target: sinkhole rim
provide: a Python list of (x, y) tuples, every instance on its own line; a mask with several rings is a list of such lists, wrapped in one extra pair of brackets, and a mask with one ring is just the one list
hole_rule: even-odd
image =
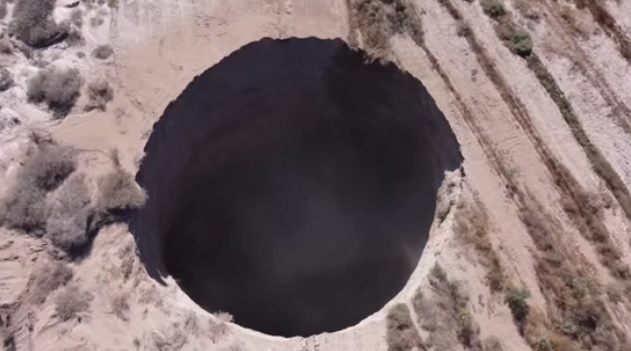
[[(325, 62), (328, 56), (324, 51), (335, 49), (350, 57), (353, 62), (362, 62), (360, 67), (377, 67), (381, 70), (394, 72), (391, 77), (387, 74), (381, 78), (398, 79), (414, 88), (414, 92), (404, 92), (405, 100), (410, 100), (417, 111), (420, 106), (435, 114), (438, 118), (422, 116), (422, 122), (431, 124), (437, 131), (446, 135), (445, 140), (433, 141), (440, 138), (426, 131), (427, 138), (432, 140), (430, 156), (440, 155), (431, 160), (441, 169), (438, 181), (434, 180), (432, 184), (433, 194), (431, 214), (426, 229), (421, 230), (425, 236), (422, 245), (403, 282), (378, 308), (371, 308), (370, 313), (364, 313), (353, 322), (343, 327), (332, 330), (322, 330), (310, 333), (289, 335), (273, 333), (240, 322), (239, 316), (235, 314), (235, 324), (242, 328), (273, 337), (305, 337), (327, 333), (338, 333), (360, 325), (382, 311), (389, 304), (400, 295), (407, 285), (425, 250), (437, 202), (435, 197), (439, 187), (444, 179), (443, 171), (456, 169), (463, 161), (459, 145), (446, 120), (423, 85), (408, 73), (401, 70), (392, 63), (371, 62), (365, 52), (352, 49), (341, 39), (291, 38), (282, 40), (265, 38), (248, 44), (238, 49), (196, 77), (168, 107), (155, 125), (145, 147), (145, 156), (139, 168), (136, 178), (139, 184), (148, 191), (149, 198), (147, 204), (137, 215), (132, 222), (132, 232), (136, 237), (141, 258), (149, 274), (158, 281), (163, 281), (162, 277), (171, 275), (176, 279), (166, 268), (165, 255), (160, 251), (164, 244), (169, 242), (168, 234), (162, 227), (165, 221), (163, 218), (165, 201), (159, 198), (170, 192), (160, 187), (170, 183), (155, 176), (156, 170), (162, 158), (173, 159), (172, 164), (182, 166), (182, 160), (176, 160), (176, 151), (160, 144), (169, 138), (177, 138), (177, 132), (185, 128), (185, 123), (191, 123), (192, 119), (179, 122), (187, 116), (177, 119), (173, 117), (184, 103), (192, 104), (196, 99), (187, 97), (186, 93), (190, 89), (204, 85), (203, 81), (208, 72), (227, 65), (235, 58), (243, 60), (244, 51), (273, 46), (296, 45), (305, 50), (321, 49), (314, 55), (322, 55)], [(206, 310), (203, 304), (196, 300), (178, 280), (178, 285), (192, 301)], [(172, 170), (161, 169), (169, 179), (173, 180)], [(271, 53), (266, 62), (272, 59), (285, 59), (282, 55), (276, 57)], [(214, 79), (218, 79), (228, 74), (215, 74)], [(226, 86), (230, 87), (230, 81), (226, 81)], [(230, 313), (235, 313), (229, 309), (223, 309)], [(206, 122), (209, 117), (199, 123)]]

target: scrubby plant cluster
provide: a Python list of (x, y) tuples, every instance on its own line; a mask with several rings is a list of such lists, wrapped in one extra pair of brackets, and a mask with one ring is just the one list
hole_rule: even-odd
[(0, 219), (4, 225), (39, 236), (44, 234), (47, 212), (45, 201), (46, 195), (57, 188), (76, 168), (75, 156), (73, 151), (50, 142), (42, 142), (25, 162), (17, 178), (16, 183), (4, 201), (0, 213)]
[(88, 311), (92, 297), (88, 292), (84, 291), (73, 285), (69, 285), (57, 296), (55, 308), (55, 313), (56, 317), (63, 321), (68, 321), (75, 318), (81, 318), (82, 314)]
[(100, 45), (95, 48), (92, 53), (92, 56), (99, 59), (104, 60), (110, 57), (113, 53), (113, 49), (109, 45), (105, 44), (104, 45)]
[(49, 108), (53, 111), (55, 117), (60, 118), (64, 116), (71, 110), (79, 96), (81, 88), (84, 84), (84, 80), (79, 71), (74, 68), (62, 68), (51, 66), (42, 69), (32, 78), (28, 81), (27, 94), (29, 101), (36, 103), (46, 103)]
[(13, 17), (10, 26), (11, 32), (19, 39), (31, 47), (40, 48), (47, 47), (60, 42), (66, 39), (68, 35), (69, 27), (66, 23), (62, 24), (56, 23), (53, 17), (53, 11), (55, 7), (55, 0), (17, 0), (13, 12)]
[(54, 291), (67, 284), (72, 278), (74, 274), (72, 268), (67, 264), (61, 261), (51, 261), (37, 267), (31, 276), (27, 288), (29, 297), (32, 303), (37, 304), (43, 304)]
[(131, 175), (117, 166), (114, 171), (104, 176), (99, 183), (99, 198), (96, 203), (92, 203), (90, 189), (83, 175), (75, 171), (77, 167), (76, 152), (41, 136), (33, 136), (36, 146), (24, 163), (16, 178), (16, 182), (0, 204), (0, 224), (39, 237), (43, 237), (56, 247), (72, 257), (81, 254), (82, 250), (89, 241), (92, 232), (105, 222), (116, 220), (118, 215), (141, 206), (144, 202), (144, 193), (136, 184)]
[(95, 109), (97, 109), (105, 112), (107, 103), (113, 100), (114, 95), (113, 91), (108, 82), (102, 79), (91, 82), (88, 86), (88, 95), (89, 101), (84, 108), (87, 112)]
[(502, 0), (482, 0), (480, 3), (485, 14), (495, 21), (495, 29), (498, 35), (504, 42), (507, 47), (515, 54), (522, 57), (527, 57), (531, 54), (533, 47), (533, 43), (529, 33), (526, 31), (518, 27), (511, 19), (511, 15), (506, 8)]

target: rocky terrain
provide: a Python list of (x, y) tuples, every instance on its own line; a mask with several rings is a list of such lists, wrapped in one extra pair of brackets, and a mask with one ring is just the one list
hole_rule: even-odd
[[(4, 350), (488, 350), (631, 350), (631, 163), (631, 2), (627, 0), (324, 0), (313, 1), (267, 0), (204, 1), (198, 0), (117, 0), (101, 1), (1, 0), (0, 5), (0, 106), (0, 196), (0, 329)], [(420, 259), (404, 288), (381, 309), (343, 330), (300, 337), (271, 336), (243, 327), (226, 311), (205, 311), (183, 292), (172, 277), (150, 275), (128, 223), (150, 197), (134, 180), (154, 126), (169, 105), (196, 76), (243, 46), (266, 37), (281, 39), (297, 37), (339, 38), (369, 54), (374, 62), (391, 62), (421, 81), (447, 120), (460, 145), (463, 161), (459, 168), (446, 173), (437, 196), (433, 223)]]

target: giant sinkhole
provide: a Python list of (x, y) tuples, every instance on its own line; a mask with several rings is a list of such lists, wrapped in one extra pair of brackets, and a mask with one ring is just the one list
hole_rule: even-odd
[(455, 170), (462, 161), (459, 145), (446, 120), (421, 82), (391, 64), (371, 62), (363, 52), (350, 49), (344, 41), (309, 38), (281, 40), (265, 39), (244, 46), (195, 78), (174, 102), (170, 103), (157, 123), (147, 143), (137, 179), (150, 196), (146, 205), (138, 214), (132, 229), (137, 236), (142, 257), (150, 271), (160, 276), (171, 275), (192, 300), (208, 311), (227, 311), (234, 316), (236, 324), (272, 335), (303, 336), (346, 329), (379, 310), (405, 286), (424, 249), (434, 214), (437, 192), (446, 170)]

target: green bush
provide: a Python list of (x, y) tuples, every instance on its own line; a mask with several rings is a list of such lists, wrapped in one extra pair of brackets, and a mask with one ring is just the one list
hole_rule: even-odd
[(513, 52), (521, 57), (525, 57), (529, 56), (532, 52), (533, 47), (533, 43), (531, 38), (529, 34), (525, 31), (521, 30), (517, 30), (512, 37), (510, 41), (510, 47)]
[(512, 288), (507, 291), (505, 298), (505, 303), (507, 303), (510, 309), (514, 319), (518, 325), (523, 325), (528, 317), (529, 313), (529, 306), (526, 300), (531, 296), (527, 290)]
[(496, 19), (505, 15), (508, 13), (502, 2), (499, 0), (484, 0), (481, 4), (483, 8), (484, 13), (490, 17)]

